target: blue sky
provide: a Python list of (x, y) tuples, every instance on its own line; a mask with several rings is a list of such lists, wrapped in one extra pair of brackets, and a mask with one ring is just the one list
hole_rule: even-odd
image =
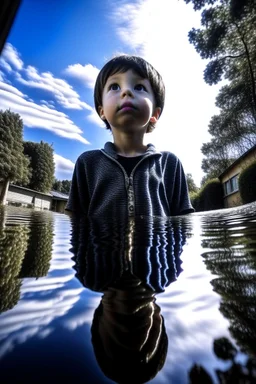
[(166, 87), (166, 101), (164, 110), (154, 132), (145, 136), (145, 143), (153, 142), (159, 150), (167, 150), (176, 154), (182, 162), (186, 173), (191, 173), (198, 187), (203, 175), (201, 168), (202, 155), (200, 149), (203, 142), (209, 141), (208, 124), (212, 115), (219, 112), (214, 103), (220, 86), (210, 86), (204, 83), (203, 76), (206, 61), (202, 61), (192, 45), (188, 41), (188, 33), (191, 28), (200, 26), (200, 13), (196, 12), (182, 0), (137, 0), (131, 1), (117, 0), (62, 0), (23, 0), (0, 58), (0, 110), (10, 109), (21, 115), (24, 125), (24, 140), (37, 141), (43, 140), (53, 145), (55, 162), (55, 176), (59, 179), (71, 179), (74, 164), (78, 156), (84, 151), (103, 147), (105, 141), (112, 141), (111, 133), (105, 129), (94, 109), (93, 98), (93, 88), (96, 77), (101, 67), (116, 54), (124, 53), (142, 56), (154, 65), (163, 77)]

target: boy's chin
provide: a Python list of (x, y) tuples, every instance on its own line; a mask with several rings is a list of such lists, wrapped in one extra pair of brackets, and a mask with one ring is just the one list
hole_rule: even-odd
[(137, 133), (143, 134), (147, 133), (148, 129), (148, 124), (144, 126), (139, 125), (134, 122), (127, 122), (127, 123), (120, 126), (116, 126), (116, 127), (112, 129), (112, 133), (114, 131), (118, 132), (131, 133), (139, 134)]

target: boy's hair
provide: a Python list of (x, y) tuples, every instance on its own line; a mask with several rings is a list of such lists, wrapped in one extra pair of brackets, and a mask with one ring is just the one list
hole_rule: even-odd
[[(160, 115), (163, 110), (165, 98), (165, 87), (161, 76), (152, 65), (142, 58), (137, 56), (123, 55), (113, 58), (103, 66), (97, 77), (94, 90), (94, 97), (95, 109), (99, 115), (98, 107), (102, 105), (102, 96), (103, 90), (108, 78), (113, 75), (117, 73), (123, 73), (131, 69), (144, 79), (148, 79), (152, 87), (155, 99), (155, 107), (160, 107), (161, 109)], [(149, 123), (147, 130), (147, 132), (152, 132), (155, 127), (153, 123)], [(105, 122), (107, 129), (111, 129), (109, 124), (105, 119)]]
[[(102, 300), (95, 311), (91, 329), (91, 339), (96, 359), (103, 373), (110, 379), (117, 383), (127, 384), (134, 383), (146, 383), (154, 378), (163, 367), (166, 360), (168, 349), (168, 339), (165, 326), (164, 319), (160, 314), (160, 309), (156, 303), (148, 302), (148, 298), (144, 299), (139, 299), (140, 304), (144, 304), (138, 311), (129, 313), (130, 303), (134, 298), (128, 291), (124, 291), (123, 301), (119, 299), (111, 301), (106, 305), (110, 311), (111, 320), (106, 322), (104, 316), (104, 306)], [(115, 305), (120, 305), (119, 311), (115, 309)], [(110, 288), (110, 295), (116, 295)], [(135, 304), (138, 296), (134, 296)], [(109, 329), (109, 323), (113, 325)], [(152, 315), (152, 305), (154, 312)]]

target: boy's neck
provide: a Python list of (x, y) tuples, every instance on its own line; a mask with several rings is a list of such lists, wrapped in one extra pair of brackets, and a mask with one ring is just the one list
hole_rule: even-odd
[(134, 135), (117, 135), (119, 136), (114, 136), (114, 144), (116, 148), (117, 154), (127, 157), (132, 157), (142, 155), (146, 152), (147, 148), (147, 146), (143, 144), (143, 136), (141, 137), (134, 137)]

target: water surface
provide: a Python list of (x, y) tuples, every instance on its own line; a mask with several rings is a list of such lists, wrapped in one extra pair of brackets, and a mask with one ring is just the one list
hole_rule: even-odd
[(255, 382), (256, 308), (255, 278), (256, 264), (256, 203), (242, 207), (167, 219), (141, 217), (127, 223), (116, 222), (112, 219), (70, 221), (68, 216), (51, 212), (8, 207), (0, 211), (0, 361), (1, 383), (58, 383), (64, 380), (79, 383), (189, 383), (229, 383)]

